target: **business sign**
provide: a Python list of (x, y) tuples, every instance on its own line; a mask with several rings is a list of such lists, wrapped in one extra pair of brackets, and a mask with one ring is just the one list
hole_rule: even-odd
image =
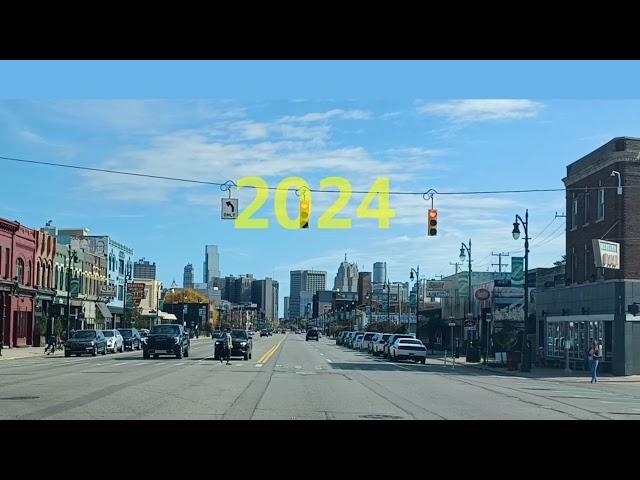
[(100, 285), (99, 288), (99, 296), (102, 297), (109, 297), (114, 298), (116, 295), (116, 286), (114, 285)]
[(511, 257), (511, 285), (515, 287), (516, 286), (524, 286), (524, 280), (523, 257)]
[(468, 275), (462, 275), (458, 277), (458, 297), (461, 298), (467, 298), (469, 293), (468, 291), (469, 287), (469, 282)]
[(104, 236), (85, 236), (83, 237), (76, 237), (71, 239), (71, 248), (75, 250), (79, 250), (99, 256), (106, 256), (108, 248), (108, 237)]
[(432, 291), (438, 291), (445, 290), (445, 281), (427, 281), (427, 290)]
[(238, 216), (238, 198), (221, 198), (221, 219), (236, 219)]
[(71, 297), (76, 298), (78, 297), (79, 293), (79, 279), (75, 278), (72, 278), (70, 282), (70, 288), (69, 292)]
[(489, 290), (482, 288), (479, 289), (475, 291), (475, 299), (483, 301), (489, 299), (491, 294), (490, 294)]
[(524, 289), (520, 287), (495, 287), (493, 290), (493, 298), (523, 298), (524, 293)]
[(427, 290), (426, 293), (426, 297), (444, 298), (448, 298), (449, 296), (449, 292), (445, 290)]
[(615, 242), (606, 241), (597, 239), (592, 240), (593, 245), (595, 266), (601, 268), (620, 269), (620, 244)]

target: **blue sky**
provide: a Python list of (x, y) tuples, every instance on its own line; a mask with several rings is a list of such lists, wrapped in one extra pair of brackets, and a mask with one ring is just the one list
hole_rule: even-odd
[[(377, 177), (388, 176), (392, 191), (458, 191), (561, 187), (567, 165), (615, 136), (640, 136), (640, 100), (634, 100), (629, 75), (637, 76), (638, 62), (21, 62), (0, 62), (0, 156), (5, 156), (222, 182), (246, 176), (261, 176), (273, 187), (284, 177), (298, 175), (317, 188), (323, 176), (344, 176), (357, 189), (367, 190)], [(494, 194), (475, 196), (436, 196), (440, 227), (438, 237), (425, 237), (427, 203), (419, 196), (391, 196), (391, 207), (397, 211), (389, 229), (379, 229), (374, 220), (356, 218), (355, 211), (363, 196), (355, 194), (340, 216), (353, 219), (351, 230), (318, 230), (313, 220), (309, 230), (286, 230), (279, 226), (273, 212), (273, 192), (257, 216), (270, 219), (268, 230), (240, 230), (220, 218), (220, 189), (214, 187), (11, 163), (0, 161), (3, 198), (0, 215), (37, 228), (50, 219), (59, 227), (88, 227), (92, 234), (108, 234), (134, 248), (137, 256), (156, 261), (161, 280), (182, 282), (182, 266), (192, 262), (200, 280), (205, 243), (219, 244), (222, 274), (253, 273), (256, 277), (273, 276), (281, 282), (281, 298), (287, 295), (290, 269), (311, 268), (327, 270), (329, 288), (344, 254), (370, 272), (373, 261), (387, 261), (391, 281), (407, 281), (409, 268), (418, 265), (427, 276), (452, 274), (462, 241), (473, 240), (474, 270), (485, 271), (498, 259), (489, 253), (521, 250), (523, 244), (510, 238), (514, 214), (529, 208), (532, 237), (531, 267), (548, 266), (564, 253), (563, 219), (554, 219), (555, 212), (564, 212), (564, 193)], [(337, 194), (313, 194), (313, 209), (316, 217), (337, 198)], [(253, 191), (239, 192), (241, 208), (253, 199)], [(295, 216), (295, 195), (288, 196), (290, 216)]]

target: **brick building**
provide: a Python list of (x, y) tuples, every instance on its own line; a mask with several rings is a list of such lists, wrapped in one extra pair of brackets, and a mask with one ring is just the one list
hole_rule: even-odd
[[(570, 366), (580, 368), (590, 341), (597, 338), (604, 347), (603, 369), (618, 375), (640, 374), (640, 318), (627, 313), (628, 305), (640, 301), (640, 170), (640, 138), (618, 137), (569, 165), (565, 179), (567, 213), (566, 226), (566, 262), (565, 285), (538, 291), (536, 300), (538, 316), (545, 321), (545, 343), (542, 347), (549, 362), (564, 367), (567, 343)], [(619, 269), (597, 267), (592, 240), (604, 240), (619, 243)]]

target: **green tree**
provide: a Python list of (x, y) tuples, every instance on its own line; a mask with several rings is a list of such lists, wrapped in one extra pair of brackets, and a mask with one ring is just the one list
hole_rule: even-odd
[(136, 308), (131, 308), (127, 309), (127, 320), (130, 321), (132, 326), (137, 329), (145, 328), (149, 328), (149, 317), (142, 316), (142, 310), (141, 306)]

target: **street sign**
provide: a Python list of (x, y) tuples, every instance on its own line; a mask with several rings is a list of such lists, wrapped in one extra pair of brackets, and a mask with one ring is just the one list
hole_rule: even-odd
[(451, 322), (447, 325), (450, 327), (455, 327), (456, 325), (456, 323), (455, 322)]
[(489, 290), (482, 288), (475, 291), (475, 298), (482, 301), (486, 300), (490, 298), (490, 294)]
[(592, 242), (594, 254), (595, 266), (601, 268), (620, 269), (620, 244), (615, 242), (593, 239)]
[(448, 298), (449, 296), (449, 292), (445, 290), (427, 290), (426, 292), (426, 296), (428, 297), (443, 298)]
[(485, 317), (486, 322), (491, 322), (493, 319), (493, 314), (491, 313), (487, 313), (486, 312)]
[(221, 198), (221, 219), (236, 219), (238, 216), (238, 198)]

